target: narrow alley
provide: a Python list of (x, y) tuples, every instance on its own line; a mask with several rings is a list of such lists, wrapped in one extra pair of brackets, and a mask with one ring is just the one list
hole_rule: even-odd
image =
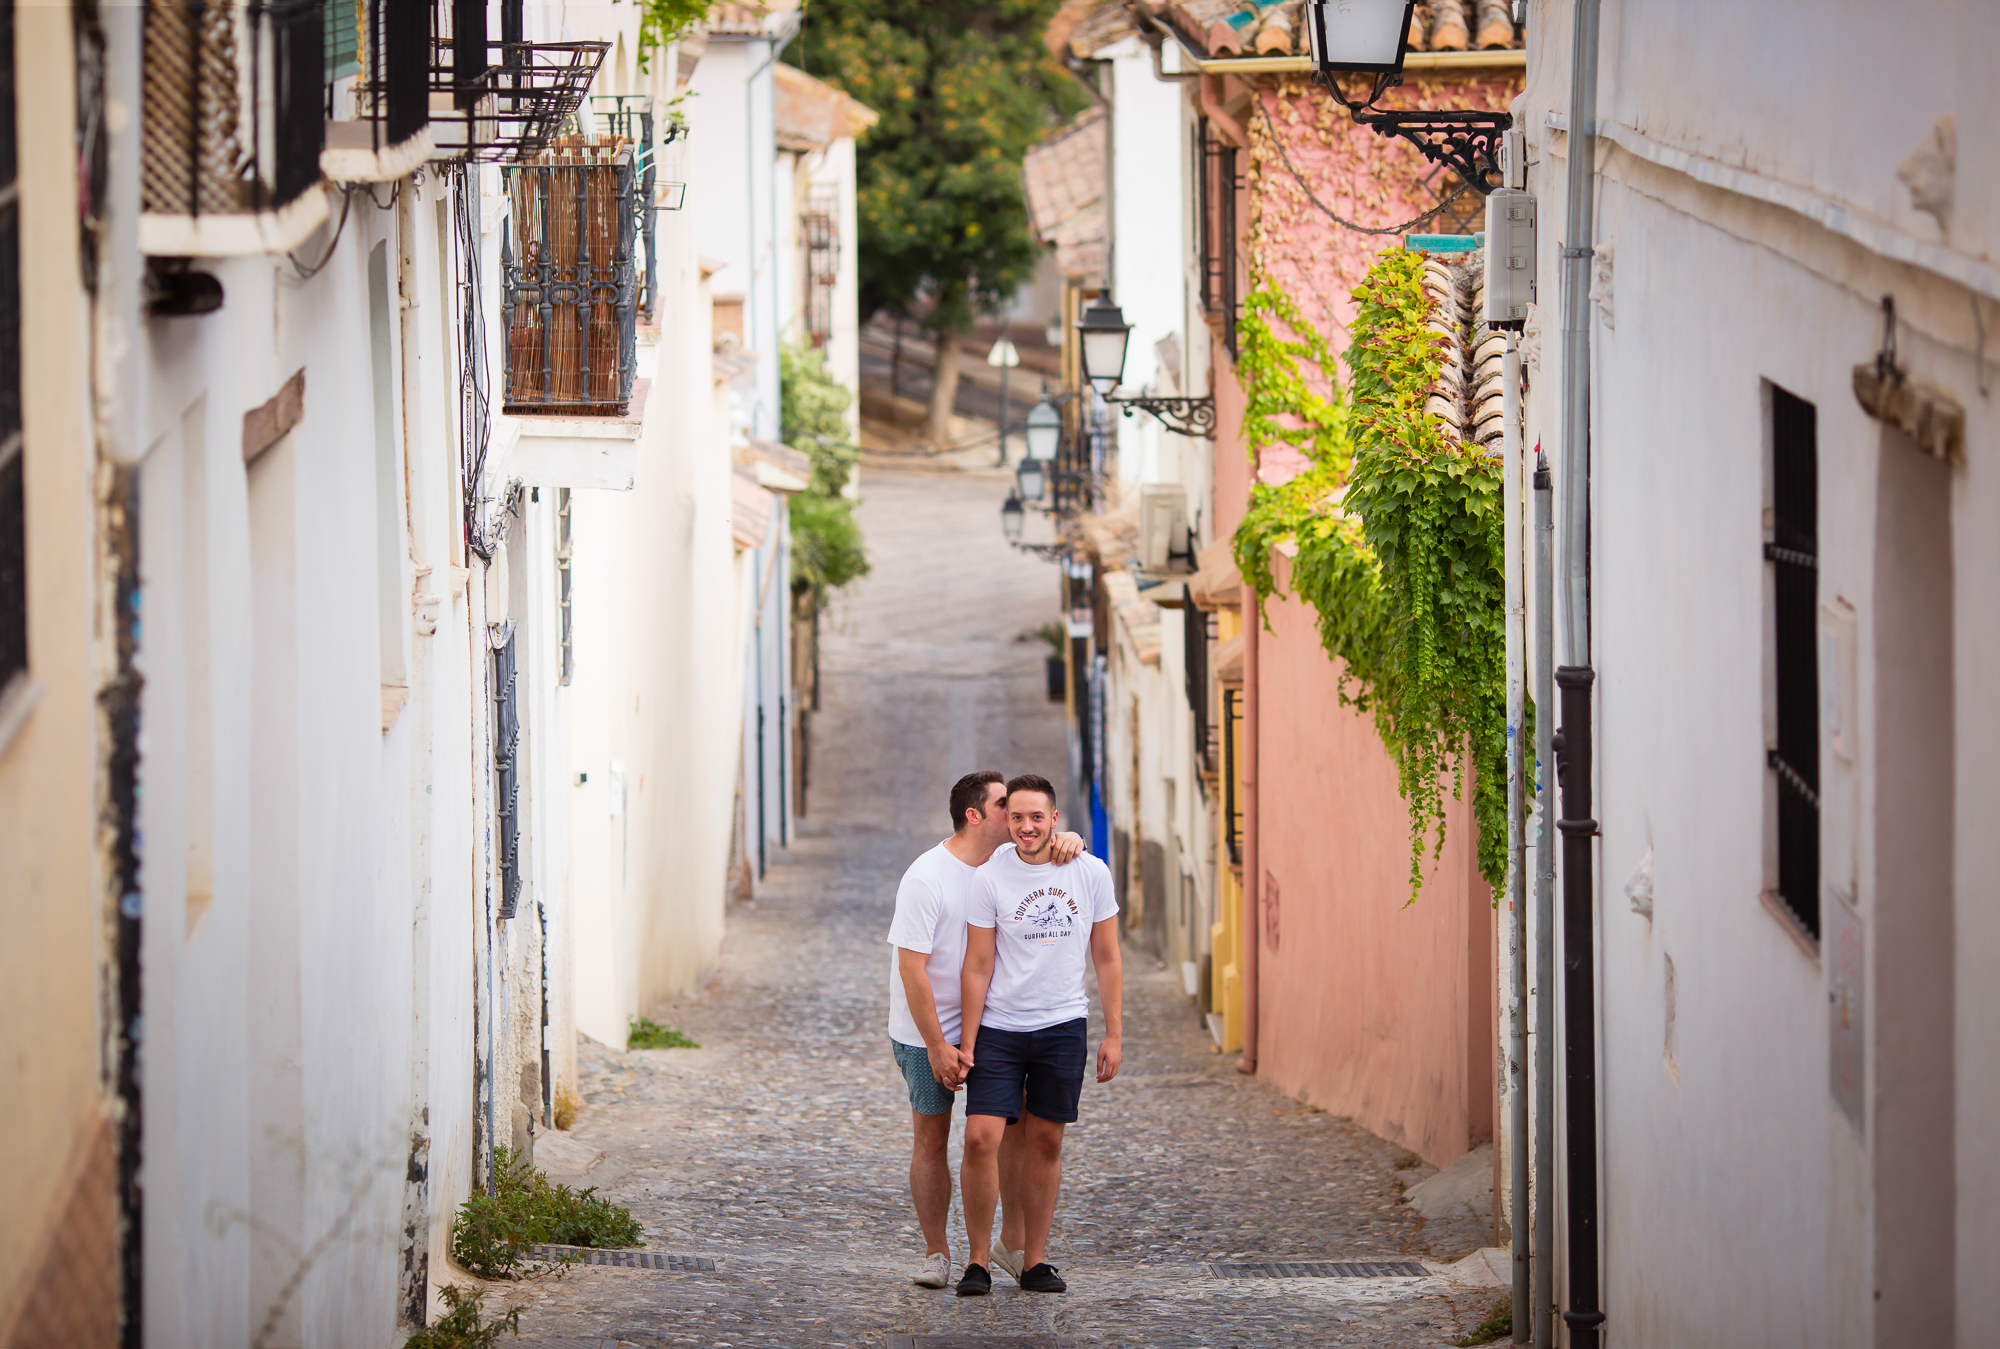
[[(823, 654), (822, 769), (796, 843), (771, 871), (757, 901), (733, 906), (719, 970), (699, 993), (651, 1012), (700, 1043), (701, 1049), (618, 1052), (590, 1043), (581, 1052), (585, 1105), (571, 1134), (538, 1143), (536, 1157), (553, 1178), (598, 1185), (645, 1224), (648, 1249), (713, 1260), (713, 1271), (581, 1268), (508, 1287), (489, 1307), (523, 1307), (521, 1345), (879, 1346), (896, 1335), (1052, 1336), (1064, 1346), (1443, 1345), (1483, 1318), (1503, 1292), (1475, 1259), (1447, 1273), (1443, 1262), (1482, 1246), (1480, 1222), (1426, 1224), (1397, 1197), (1399, 1148), (1237, 1075), (1170, 976), (1137, 950), (1128, 951), (1126, 1068), (1111, 1085), (1086, 1084), (1080, 1124), (1071, 1131), (1051, 1256), (1072, 1282), (1066, 1296), (1024, 1294), (1003, 1278), (992, 1299), (966, 1300), (912, 1286), (908, 1272), (922, 1252), (905, 1189), (909, 1128), (904, 1092), (888, 1055), (885, 933), (900, 871), (943, 833), (945, 787), (969, 767), (1056, 773), (1063, 757), (1059, 711), (1043, 700), (1042, 647), (1015, 635), (1047, 618), (1055, 589), (1049, 564), (1008, 551), (992, 525), (999, 475), (868, 472), (861, 516), (875, 549), (875, 571), (835, 613)], [(1216, 1279), (1208, 1264), (1417, 1258), (1426, 1278)], [(963, 1223), (954, 1209), (953, 1254), (962, 1261)]]

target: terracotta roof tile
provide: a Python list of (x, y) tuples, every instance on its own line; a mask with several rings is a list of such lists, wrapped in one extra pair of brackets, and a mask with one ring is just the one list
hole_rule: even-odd
[(782, 63), (775, 66), (774, 113), (775, 140), (779, 149), (797, 151), (824, 149), (834, 141), (864, 131), (878, 120), (879, 115), (850, 96), (796, 68)]
[(1055, 246), (1058, 264), (1066, 276), (1102, 285), (1106, 259), (1105, 215), (1103, 198), (1106, 166), (1104, 111), (1093, 107), (1026, 153), (1023, 169), (1032, 232), (1039, 241)]

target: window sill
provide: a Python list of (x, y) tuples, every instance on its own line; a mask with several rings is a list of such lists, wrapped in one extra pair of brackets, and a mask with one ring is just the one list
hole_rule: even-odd
[(1784, 901), (1772, 889), (1766, 888), (1759, 892), (1760, 903), (1813, 964), (1818, 965), (1821, 959), (1820, 944), (1803, 926), (1798, 918)]
[(24, 672), (17, 675), (0, 693), (0, 759), (5, 756), (41, 699), (45, 687)]

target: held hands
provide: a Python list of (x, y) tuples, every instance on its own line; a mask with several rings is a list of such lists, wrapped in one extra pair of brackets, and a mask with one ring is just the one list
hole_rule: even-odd
[(1097, 1059), (1096, 1080), (1100, 1084), (1107, 1083), (1115, 1078), (1121, 1065), (1122, 1057), (1122, 1045), (1119, 1037), (1108, 1037), (1101, 1043)]
[(1067, 864), (1086, 850), (1084, 840), (1078, 833), (1071, 831), (1064, 831), (1053, 836), (1050, 843), (1052, 863), (1059, 865)]
[(927, 1053), (934, 1076), (939, 1083), (954, 1092), (959, 1090), (971, 1065), (970, 1054), (964, 1054), (956, 1047), (946, 1044), (927, 1047)]

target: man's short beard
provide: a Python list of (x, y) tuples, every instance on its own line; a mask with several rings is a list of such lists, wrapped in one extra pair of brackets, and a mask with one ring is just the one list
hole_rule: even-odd
[(1020, 842), (1016, 841), (1017, 853), (1025, 858), (1037, 858), (1047, 854), (1051, 849), (1053, 838), (1053, 833), (1045, 833), (1042, 837), (1038, 847), (1031, 851), (1022, 849)]

